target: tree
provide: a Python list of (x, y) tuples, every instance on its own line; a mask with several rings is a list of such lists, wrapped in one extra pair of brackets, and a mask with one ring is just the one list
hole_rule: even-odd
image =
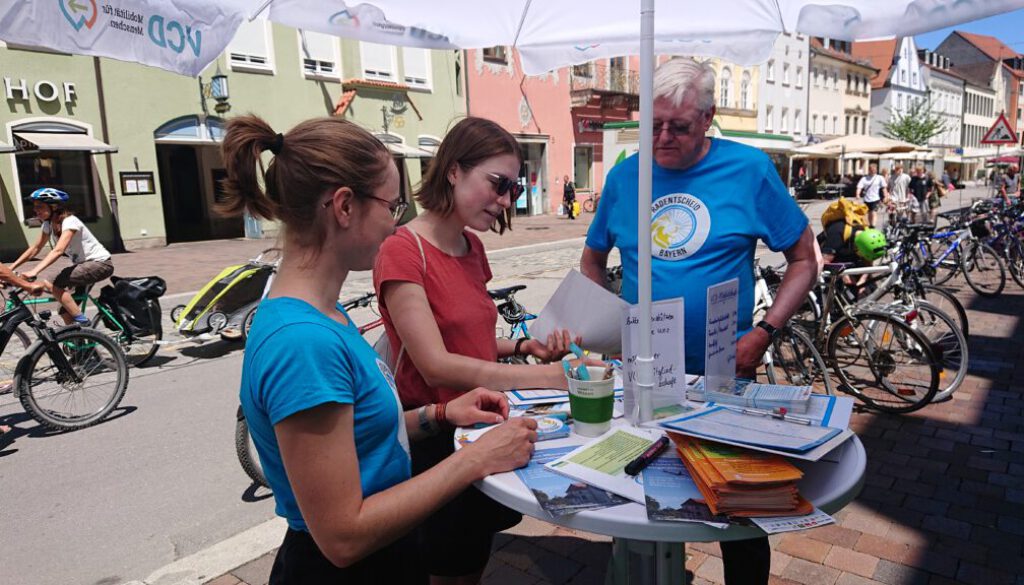
[(910, 105), (906, 112), (893, 111), (894, 115), (890, 121), (883, 123), (882, 135), (887, 138), (904, 141), (925, 147), (930, 139), (946, 130), (946, 123), (943, 118), (931, 110), (930, 101), (910, 99), (909, 101)]

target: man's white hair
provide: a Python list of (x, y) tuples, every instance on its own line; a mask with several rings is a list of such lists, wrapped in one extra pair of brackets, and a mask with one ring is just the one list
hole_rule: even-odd
[(703, 113), (708, 111), (714, 106), (714, 96), (715, 74), (708, 62), (700, 62), (688, 57), (678, 57), (665, 62), (657, 68), (654, 74), (653, 86), (654, 98), (668, 100), (675, 106), (680, 106), (687, 92), (691, 90), (695, 92), (698, 107)]

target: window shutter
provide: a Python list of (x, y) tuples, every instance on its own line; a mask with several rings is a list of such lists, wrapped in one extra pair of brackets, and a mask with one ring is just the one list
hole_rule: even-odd
[(395, 81), (394, 64), (392, 60), (392, 48), (386, 45), (364, 42), (360, 42), (363, 73), (366, 78), (388, 81)]
[(303, 67), (307, 73), (334, 76), (339, 76), (336, 48), (337, 38), (326, 34), (309, 31), (301, 31), (304, 42)]
[(270, 58), (270, 53), (267, 41), (266, 27), (270, 24), (265, 20), (256, 20), (252, 21), (243, 21), (231, 42), (228, 50), (232, 62), (269, 66)]
[(431, 56), (429, 49), (406, 47), (402, 49), (403, 51), (403, 60), (404, 82), (411, 86), (429, 88), (431, 85), (429, 60)]

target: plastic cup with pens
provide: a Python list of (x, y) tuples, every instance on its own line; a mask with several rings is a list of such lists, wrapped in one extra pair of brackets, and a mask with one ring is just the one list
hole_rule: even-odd
[[(574, 431), (581, 436), (592, 437), (600, 436), (610, 428), (613, 414), (614, 396), (614, 374), (611, 367), (580, 365), (573, 368), (568, 361), (563, 361), (568, 385), (570, 408)], [(573, 345), (573, 350), (580, 357), (583, 352)]]

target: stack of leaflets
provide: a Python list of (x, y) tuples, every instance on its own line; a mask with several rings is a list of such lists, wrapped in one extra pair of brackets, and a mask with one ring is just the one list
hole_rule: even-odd
[(658, 457), (643, 470), (642, 477), (647, 515), (650, 520), (657, 521), (688, 522), (700, 522), (716, 528), (727, 528), (731, 521), (724, 515), (713, 515), (707, 505), (701, 502), (702, 497), (700, 492), (676, 451), (670, 450)]
[(736, 379), (730, 387), (707, 388), (705, 394), (705, 401), (767, 410), (782, 408), (790, 412), (806, 413), (811, 395), (811, 386), (793, 386), (756, 383), (749, 380)]
[(780, 456), (712, 442), (670, 432), (669, 437), (674, 441), (683, 462), (712, 513), (736, 517), (761, 517), (807, 515), (814, 511), (813, 505), (799, 495), (796, 483), (803, 475), (800, 470)]

